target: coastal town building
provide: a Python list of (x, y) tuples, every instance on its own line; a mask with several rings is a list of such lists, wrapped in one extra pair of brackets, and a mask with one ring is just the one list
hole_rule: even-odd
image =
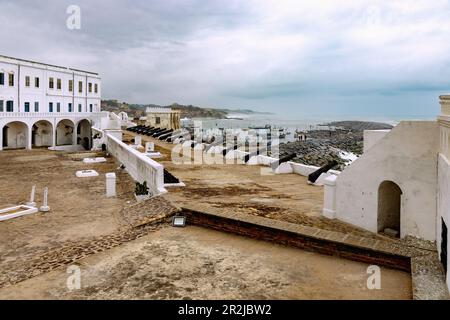
[(101, 79), (97, 73), (4, 56), (0, 56), (0, 150), (22, 148), (31, 149), (35, 147), (48, 147), (57, 148), (63, 146), (74, 146), (79, 145), (86, 149), (92, 148), (91, 127), (100, 122), (100, 118), (106, 116), (100, 112), (101, 96)]
[(146, 125), (152, 127), (157, 127), (167, 129), (177, 130), (180, 129), (180, 111), (170, 108), (152, 107), (148, 107), (146, 111), (147, 114)]

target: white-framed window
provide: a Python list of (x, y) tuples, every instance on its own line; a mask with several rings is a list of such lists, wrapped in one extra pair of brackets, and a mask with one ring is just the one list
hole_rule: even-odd
[(14, 102), (10, 100), (6, 102), (6, 112), (13, 112), (14, 110)]
[(39, 112), (39, 102), (35, 102), (34, 107), (34, 112)]
[(59, 101), (57, 104), (57, 108), (56, 112), (60, 112), (61, 108), (61, 105)]
[(26, 76), (25, 79), (25, 85), (26, 87), (30, 87), (30, 76)]
[(9, 79), (9, 86), (14, 86), (14, 75), (13, 73), (9, 73), (8, 75)]
[(24, 112), (30, 112), (30, 103), (29, 102), (25, 102), (24, 105)]
[(49, 79), (49, 89), (54, 89), (54, 79), (55, 78), (51, 77)]
[(62, 88), (62, 84), (61, 79), (57, 79), (57, 90), (61, 90)]
[(35, 88), (39, 88), (40, 85), (39, 80), (40, 82), (39, 77), (35, 77)]
[(4, 85), (5, 79), (5, 74), (4, 73), (0, 73), (0, 85)]

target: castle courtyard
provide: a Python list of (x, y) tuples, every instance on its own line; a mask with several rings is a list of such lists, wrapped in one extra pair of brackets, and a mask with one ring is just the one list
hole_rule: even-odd
[[(259, 181), (261, 175), (254, 175), (258, 168), (249, 167), (241, 171), (209, 168), (204, 170), (224, 170), (217, 178), (223, 182), (224, 190), (216, 180), (217, 190), (194, 177), (195, 169), (168, 167), (170, 171), (187, 184), (185, 188), (170, 189), (168, 193), (155, 202), (136, 207), (133, 195), (134, 183), (112, 158), (108, 158), (106, 163), (87, 165), (80, 161), (85, 157), (96, 156), (91, 153), (62, 153), (38, 149), (33, 151), (19, 150), (3, 151), (0, 155), (3, 170), (0, 188), (0, 204), (4, 206), (27, 203), (32, 184), (37, 185), (36, 200), (41, 202), (43, 186), (49, 186), (49, 213), (39, 213), (0, 222), (1, 258), (0, 297), (9, 299), (30, 298), (49, 299), (109, 299), (171, 298), (182, 299), (219, 298), (242, 299), (317, 299), (321, 298), (376, 299), (412, 299), (411, 275), (407, 272), (382, 267), (382, 290), (368, 290), (366, 286), (368, 264), (306, 251), (196, 226), (191, 226), (181, 229), (171, 227), (167, 219), (140, 227), (130, 226), (129, 214), (146, 212), (158, 213), (160, 218), (172, 214), (174, 208), (203, 203), (219, 209), (218, 203), (245, 203), (254, 198), (254, 205), (276, 207), (278, 203), (269, 204), (277, 195), (288, 194), (285, 210), (292, 203), (300, 203), (305, 186), (311, 190), (304, 203), (305, 211), (297, 223), (314, 224), (318, 221), (307, 218), (316, 216), (321, 204), (321, 187), (307, 186), (305, 182), (298, 180), (298, 189), (293, 186), (281, 193), (286, 176), (269, 176), (270, 182)], [(67, 268), (70, 264), (81, 267), (81, 289), (70, 292), (66, 288)], [(109, 171), (117, 174), (117, 198), (105, 198), (105, 175)], [(236, 174), (249, 184), (255, 185), (253, 193), (243, 194), (238, 185), (234, 194), (227, 184), (232, 184)], [(97, 170), (100, 176), (91, 178), (77, 178), (74, 172), (88, 168)], [(273, 218), (288, 220), (295, 216), (290, 213)], [(214, 194), (202, 194), (201, 189), (209, 186)], [(242, 206), (242, 214), (251, 213), (252, 208)], [(255, 210), (255, 215), (271, 216)], [(230, 172), (227, 181), (223, 176), (227, 170)]]
[(309, 252), (192, 226), (182, 229), (178, 229), (166, 226), (139, 239), (104, 252), (87, 257), (77, 263), (81, 270), (81, 290), (68, 291), (66, 284), (68, 276), (64, 267), (0, 290), (0, 299), (259, 299), (411, 299), (411, 279), (408, 273), (390, 269), (382, 268), (382, 290), (369, 290), (366, 286), (367, 276), (367, 265), (365, 264)]

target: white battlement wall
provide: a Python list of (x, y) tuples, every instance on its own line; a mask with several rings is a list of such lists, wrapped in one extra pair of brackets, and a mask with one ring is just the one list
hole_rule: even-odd
[(107, 148), (108, 152), (116, 158), (121, 163), (125, 166), (125, 170), (131, 175), (133, 179), (141, 183), (147, 180), (147, 184), (153, 194), (156, 195), (167, 192), (164, 186), (164, 167), (160, 164), (129, 146), (124, 143), (119, 139), (110, 134), (106, 134)]
[(439, 147), (439, 127), (436, 121), (403, 121), (382, 138), (351, 165), (340, 174), (336, 181), (336, 218), (374, 232), (378, 232), (379, 187), (383, 181), (392, 181), (401, 189), (400, 226), (401, 237), (408, 235), (419, 237), (428, 240), (436, 240), (436, 200), (437, 178), (437, 155)]

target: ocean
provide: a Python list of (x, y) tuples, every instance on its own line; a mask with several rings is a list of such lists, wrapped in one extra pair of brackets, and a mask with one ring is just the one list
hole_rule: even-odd
[(228, 114), (229, 119), (194, 118), (184, 123), (191, 123), (194, 121), (201, 121), (203, 128), (208, 129), (218, 128), (233, 129), (253, 127), (257, 126), (262, 127), (266, 125), (270, 125), (275, 128), (283, 128), (293, 130), (307, 130), (316, 128), (319, 125), (335, 121), (351, 120), (368, 121), (381, 122), (390, 124), (395, 126), (401, 119), (412, 120), (434, 120), (433, 118), (415, 117), (401, 117), (396, 119), (379, 117), (369, 117), (365, 118), (357, 117), (352, 118), (348, 117), (336, 118), (338, 117), (330, 117), (294, 119), (274, 114)]
[(283, 128), (287, 134), (285, 141), (289, 141), (294, 140), (294, 134), (296, 130), (313, 130), (318, 129), (320, 125), (335, 121), (352, 120), (378, 122), (390, 124), (394, 126), (402, 120), (434, 120), (435, 118), (422, 116), (400, 115), (394, 118), (376, 117), (351, 117), (347, 116), (339, 117), (304, 118), (300, 119), (290, 118), (284, 115), (270, 114), (257, 114), (259, 113), (249, 114), (231, 113), (227, 116), (232, 119), (193, 118), (187, 121), (182, 121), (183, 126), (193, 125), (195, 120), (197, 127), (200, 121), (203, 130), (224, 128), (225, 129), (245, 129), (251, 127), (262, 127), (269, 125), (275, 129), (279, 129)]

